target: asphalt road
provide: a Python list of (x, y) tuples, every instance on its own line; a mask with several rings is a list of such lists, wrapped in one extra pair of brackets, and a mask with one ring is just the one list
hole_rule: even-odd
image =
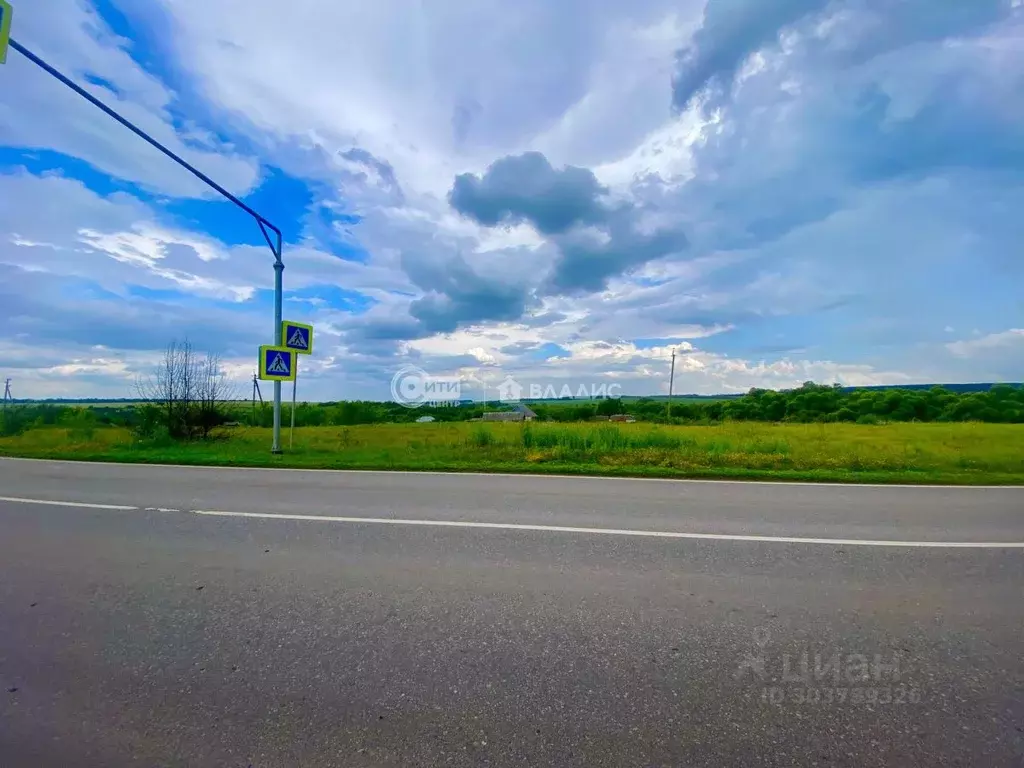
[(186, 469), (0, 460), (0, 767), (247, 766), (565, 765), (596, 766), (915, 765), (1024, 766), (1024, 489), (893, 488), (523, 477)]

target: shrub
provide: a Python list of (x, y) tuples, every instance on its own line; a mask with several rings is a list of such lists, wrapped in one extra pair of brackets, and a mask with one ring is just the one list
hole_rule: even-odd
[(30, 423), (27, 412), (23, 408), (15, 406), (3, 409), (2, 414), (0, 414), (0, 437), (11, 437), (16, 436), (24, 432), (28, 428)]
[(493, 444), (494, 440), (493, 432), (485, 427), (480, 426), (475, 429), (471, 435), (471, 443), (478, 447), (488, 447)]

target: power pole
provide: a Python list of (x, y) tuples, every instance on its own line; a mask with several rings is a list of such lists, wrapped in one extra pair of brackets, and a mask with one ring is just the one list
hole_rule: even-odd
[(256, 421), (256, 404), (257, 396), (259, 397), (260, 405), (263, 406), (263, 400), (258, 381), (258, 376), (256, 372), (253, 372), (252, 381), (253, 381), (252, 402), (252, 426), (257, 426)]
[(13, 403), (13, 397), (11, 394), (10, 387), (11, 379), (7, 378), (5, 382), (5, 389), (3, 399), (3, 409), (6, 416), (7, 407), (9, 403)]
[(676, 354), (676, 350), (674, 348), (672, 351), (671, 363), (670, 378), (669, 395), (667, 405), (667, 418), (671, 419), (671, 407), (673, 394), (674, 380), (674, 371)]

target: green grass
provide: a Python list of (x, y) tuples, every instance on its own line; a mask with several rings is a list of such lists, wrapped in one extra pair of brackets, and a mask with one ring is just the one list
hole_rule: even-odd
[(978, 484), (1024, 484), (1024, 426), (974, 423), (865, 426), (846, 424), (771, 424), (742, 422), (710, 426), (658, 426), (646, 424), (565, 424), (439, 423), (297, 428), (294, 450), (287, 450), (288, 432), (284, 432), (285, 455), (270, 455), (271, 430), (259, 428), (225, 429), (210, 442), (186, 444), (153, 444), (134, 440), (127, 430), (112, 427), (90, 429), (36, 428), (16, 437), (0, 438), (0, 455), (45, 458), (227, 466), (525, 472), (661, 477), (703, 477), (835, 481)]

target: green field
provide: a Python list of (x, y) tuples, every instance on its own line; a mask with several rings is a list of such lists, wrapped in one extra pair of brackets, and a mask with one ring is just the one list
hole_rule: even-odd
[(731, 422), (710, 426), (661, 426), (646, 424), (534, 424), (475, 423), (366, 425), (347, 427), (309, 427), (296, 429), (294, 449), (288, 451), (288, 431), (283, 432), (284, 456), (270, 456), (270, 429), (244, 427), (218, 430), (213, 440), (184, 443), (141, 441), (121, 427), (35, 428), (13, 437), (0, 438), (0, 455), (110, 461), (276, 467), (535, 472), (659, 477), (707, 477), (794, 480), (978, 484), (1024, 484), (1024, 425), (968, 423), (930, 424), (901, 423), (877, 426), (846, 424), (779, 424)]

